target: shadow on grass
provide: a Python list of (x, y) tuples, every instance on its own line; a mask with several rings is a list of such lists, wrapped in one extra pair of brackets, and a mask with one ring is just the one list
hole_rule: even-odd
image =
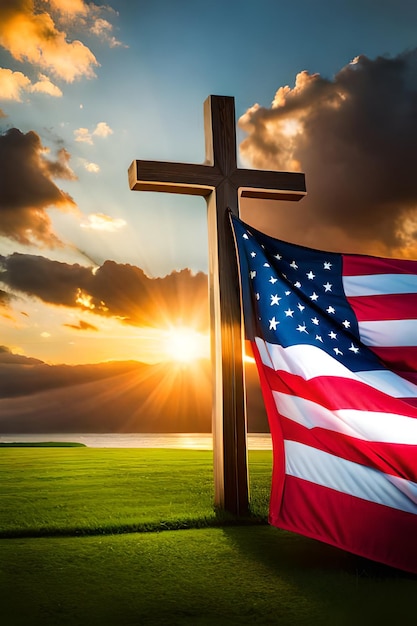
[(415, 624), (415, 593), (417, 576), (349, 553), (318, 541), (268, 526), (258, 529), (256, 533), (242, 532), (241, 528), (225, 526), (224, 532), (231, 544), (248, 558), (267, 567), (274, 576), (279, 576), (302, 590), (303, 596), (309, 598), (323, 607), (323, 624), (337, 623), (344, 626), (368, 624), (387, 623), (391, 620), (396, 623)]
[(178, 530), (225, 527), (230, 526), (252, 526), (265, 525), (266, 521), (261, 516), (249, 516), (238, 518), (224, 511), (213, 511), (213, 516), (206, 516), (187, 518), (181, 518), (124, 524), (119, 523), (98, 525), (93, 527), (82, 526), (38, 527), (16, 528), (0, 530), (0, 539), (52, 537), (97, 536), (139, 533), (149, 533)]

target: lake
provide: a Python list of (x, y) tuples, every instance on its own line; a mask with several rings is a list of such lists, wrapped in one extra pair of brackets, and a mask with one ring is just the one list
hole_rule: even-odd
[[(14, 434), (0, 435), (0, 443), (45, 442), (63, 442), (67, 441), (81, 443), (94, 448), (160, 448), (193, 449), (208, 450), (212, 449), (212, 435), (208, 433), (170, 433), (166, 434), (152, 433), (108, 433), (102, 434), (80, 433), (44, 433), (42, 434)], [(272, 449), (271, 435), (267, 433), (249, 433), (248, 438), (248, 450), (265, 450)]]

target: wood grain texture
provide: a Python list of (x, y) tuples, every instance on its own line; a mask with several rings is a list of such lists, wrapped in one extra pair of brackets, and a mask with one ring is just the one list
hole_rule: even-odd
[(155, 191), (204, 196), (207, 203), (209, 254), (209, 288), (211, 331), (211, 350), (213, 370), (213, 419), (215, 505), (235, 515), (246, 515), (249, 503), (247, 460), (245, 387), (244, 380), (242, 319), (238, 268), (229, 214), (239, 215), (239, 198), (246, 197), (267, 199), (300, 200), (306, 193), (304, 173), (241, 169), (237, 167), (236, 130), (234, 101), (232, 97), (211, 95), (204, 102), (204, 117), (206, 160), (204, 164), (191, 164), (135, 160), (129, 168), (129, 185), (132, 190)]

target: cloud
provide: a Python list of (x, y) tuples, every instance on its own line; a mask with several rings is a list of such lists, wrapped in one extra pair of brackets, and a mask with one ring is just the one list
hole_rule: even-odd
[(55, 97), (62, 97), (62, 91), (55, 85), (44, 74), (39, 74), (39, 80), (33, 84), (30, 79), (21, 72), (14, 72), (10, 69), (0, 68), (0, 99), (22, 102), (22, 92), (33, 93), (43, 93)]
[(68, 19), (73, 19), (80, 16), (85, 16), (89, 13), (89, 8), (87, 4), (82, 0), (49, 0), (49, 3), (52, 9), (56, 10), (60, 14)]
[(92, 134), (94, 136), (105, 138), (112, 134), (113, 134), (113, 130), (110, 127), (106, 122), (99, 122), (94, 130)]
[(305, 171), (308, 195), (301, 203), (288, 209), (278, 206), (274, 225), (265, 203), (260, 203), (260, 215), (257, 222), (258, 227), (268, 227), (271, 234), (313, 246), (390, 255), (415, 255), (417, 251), (417, 186), (415, 172), (415, 148), (417, 140), (417, 49), (392, 58), (380, 57), (373, 60), (361, 55), (339, 71), (332, 80), (304, 71), (298, 74), (294, 87), (284, 86), (279, 88), (269, 109), (254, 105), (239, 119), (239, 125), (248, 135), (240, 145), (241, 157), (257, 168)]
[(36, 83), (32, 84), (30, 88), (30, 92), (35, 93), (41, 93), (49, 95), (55, 97), (61, 97), (63, 94), (61, 90), (56, 85), (52, 83), (48, 77), (40, 73), (38, 77), (40, 79)]
[(114, 218), (110, 216), (106, 215), (102, 213), (97, 213), (91, 214), (86, 218), (86, 221), (81, 223), (81, 227), (85, 229), (96, 230), (108, 232), (116, 232), (125, 227), (127, 223), (126, 221), (120, 218)]
[(100, 172), (100, 166), (94, 162), (90, 162), (85, 159), (79, 159), (80, 163), (82, 164), (86, 171), (90, 173), (94, 173), (95, 174)]
[[(36, 68), (49, 72), (56, 77), (69, 83), (82, 77), (89, 78), (95, 77), (94, 68), (99, 65), (92, 51), (78, 39), (68, 40), (66, 32), (59, 29), (54, 21), (50, 12), (41, 11), (33, 0), (16, 0), (12, 2), (8, 2), (0, 4), (0, 45), (7, 50), (16, 60), (29, 63)], [(53, 2), (55, 6), (63, 3)]]
[(207, 292), (207, 275), (200, 273), (194, 275), (187, 269), (178, 272), (174, 272), (163, 278), (149, 278), (139, 267), (108, 261), (95, 270), (75, 264), (67, 264), (38, 256), (15, 253), (9, 256), (0, 257), (0, 280), (8, 289), (41, 299), (45, 303), (64, 306), (104, 316), (116, 318), (123, 322), (136, 326), (162, 327), (170, 323), (192, 323), (196, 329), (208, 329)]
[(86, 128), (82, 127), (75, 130), (74, 131), (75, 141), (80, 142), (84, 142), (93, 145), (93, 142), (92, 137), (90, 131)]
[(64, 210), (74, 210), (76, 205), (73, 199), (65, 192), (58, 188), (52, 179), (57, 178), (72, 180), (76, 178), (69, 164), (70, 154), (64, 149), (59, 150), (54, 159), (45, 157), (48, 151), (42, 144), (38, 135), (33, 130), (25, 134), (13, 127), (4, 134), (0, 134), (0, 161), (3, 165), (0, 169), (0, 234), (24, 244), (37, 243), (50, 246), (60, 245), (60, 241), (53, 232), (50, 219), (46, 211), (47, 207), (55, 207)]
[(21, 102), (21, 92), (27, 90), (31, 84), (31, 82), (22, 72), (14, 72), (10, 69), (0, 68), (0, 98), (3, 100), (11, 100)]
[(63, 324), (63, 326), (76, 330), (80, 330), (82, 331), (87, 330), (94, 331), (98, 331), (97, 327), (89, 323), (82, 320), (79, 320), (78, 324)]
[(118, 13), (108, 6), (99, 6), (92, 3), (88, 4), (82, 0), (49, 0), (49, 4), (53, 12), (56, 12), (58, 20), (62, 23), (73, 26), (75, 22), (79, 26), (83, 26), (89, 32), (97, 37), (103, 42), (108, 44), (111, 48), (121, 46), (126, 47), (123, 43), (117, 40), (113, 33), (113, 25), (106, 19), (102, 17), (103, 12), (110, 13), (113, 17)]
[(4, 290), (0, 289), (0, 309), (3, 308), (7, 308), (10, 306), (12, 299), (12, 295)]
[(101, 40), (108, 43), (111, 48), (118, 47), (128, 47), (118, 40), (116, 38), (112, 33), (113, 26), (106, 20), (102, 18), (97, 18), (94, 22), (90, 29), (90, 32), (97, 36)]
[(78, 142), (83, 142), (93, 146), (93, 138), (96, 137), (106, 138), (114, 132), (106, 122), (99, 122), (93, 131), (90, 131), (86, 128), (81, 127), (75, 130), (74, 131), (75, 140)]

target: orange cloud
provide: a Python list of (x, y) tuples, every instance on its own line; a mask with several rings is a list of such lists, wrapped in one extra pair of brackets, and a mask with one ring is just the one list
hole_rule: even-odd
[[(68, 41), (66, 34), (63, 30), (59, 30), (49, 12), (36, 12), (33, 0), (17, 0), (13, 3), (0, 5), (0, 45), (6, 49), (18, 61), (25, 61), (43, 70), (50, 72), (56, 77), (70, 83), (82, 77), (91, 78), (95, 76), (94, 68), (99, 64), (89, 48), (78, 40)], [(63, 3), (55, 2), (57, 6)], [(75, 3), (76, 7), (81, 3)]]
[(14, 72), (10, 69), (0, 68), (0, 98), (4, 100), (11, 100), (21, 102), (21, 95), (22, 91), (27, 90), (31, 83), (31, 82), (22, 72)]
[[(83, 0), (49, 0), (50, 6), (61, 14), (72, 18), (79, 16), (84, 16), (88, 14), (89, 8)], [(44, 0), (44, 3), (48, 3), (48, 0)]]
[(63, 95), (61, 90), (56, 85), (52, 83), (48, 77), (40, 73), (38, 77), (40, 79), (30, 87), (30, 92), (35, 93), (43, 93), (55, 97), (60, 97)]
[(62, 96), (62, 92), (57, 86), (53, 84), (47, 76), (39, 74), (39, 79), (36, 83), (32, 83), (29, 78), (19, 71), (14, 72), (10, 69), (0, 68), (0, 99), (22, 102), (22, 92), (35, 93), (44, 93), (56, 97)]

